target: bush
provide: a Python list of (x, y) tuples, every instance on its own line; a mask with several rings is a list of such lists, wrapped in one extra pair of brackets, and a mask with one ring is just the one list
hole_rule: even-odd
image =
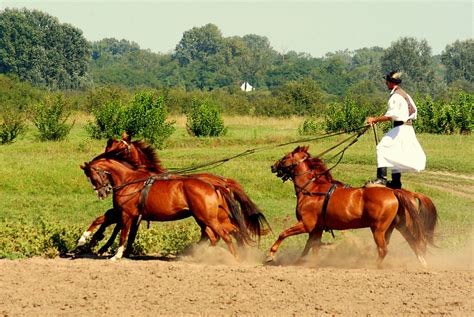
[(33, 122), (39, 133), (39, 139), (42, 141), (56, 141), (65, 139), (72, 127), (72, 125), (65, 124), (69, 116), (65, 111), (66, 104), (64, 98), (60, 93), (54, 97), (54, 100), (47, 99), (37, 105), (34, 117)]
[(325, 128), (326, 132), (348, 131), (352, 131), (363, 126), (365, 123), (365, 119), (369, 116), (368, 106), (363, 105), (359, 105), (353, 100), (348, 98), (344, 100), (343, 104), (337, 103), (331, 104), (326, 111), (325, 118)]
[(186, 125), (189, 134), (199, 137), (205, 136), (209, 136), (213, 137), (223, 135), (228, 131), (224, 126), (223, 120), (219, 111), (216, 106), (213, 106), (208, 103), (209, 102), (199, 103), (194, 99), (192, 108), (187, 115), (187, 121)]
[(128, 104), (124, 105), (119, 101), (111, 101), (94, 110), (95, 122), (88, 125), (87, 129), (91, 137), (99, 139), (104, 138), (119, 137), (124, 130), (131, 136), (143, 138), (148, 142), (161, 149), (165, 141), (171, 136), (175, 129), (173, 126), (174, 122), (166, 122), (168, 113), (163, 101), (163, 97), (156, 97), (150, 92), (142, 92), (136, 94), (133, 100)]
[(429, 97), (427, 97), (423, 100), (419, 98), (416, 102), (418, 113), (418, 117), (415, 123), (415, 128), (417, 132), (421, 132), (441, 134), (445, 133), (448, 134), (460, 133), (464, 134), (469, 133), (474, 129), (474, 95), (468, 94), (460, 93), (457, 101), (448, 104), (442, 101), (434, 101)]
[(0, 140), (1, 144), (5, 144), (13, 142), (14, 139), (24, 131), (24, 124), (25, 118), (20, 114), (15, 112), (10, 109), (2, 109), (1, 121), (0, 128)]
[(318, 134), (322, 129), (323, 131), (323, 124), (315, 119), (313, 118), (306, 118), (303, 123), (302, 123), (298, 129), (298, 134), (301, 135), (314, 135)]
[(95, 118), (95, 123), (90, 123), (85, 127), (91, 137), (98, 139), (100, 139), (120, 136), (123, 131), (124, 127), (124, 120), (125, 106), (119, 101), (110, 101), (92, 111)]
[(135, 136), (144, 138), (150, 143), (159, 148), (163, 147), (165, 141), (171, 136), (175, 129), (173, 126), (174, 122), (166, 122), (168, 114), (166, 107), (165, 108), (163, 97), (156, 97), (150, 92), (144, 92), (140, 93), (137, 93), (132, 101), (125, 110), (124, 115), (124, 123), (123, 130), (128, 132), (130, 136)]

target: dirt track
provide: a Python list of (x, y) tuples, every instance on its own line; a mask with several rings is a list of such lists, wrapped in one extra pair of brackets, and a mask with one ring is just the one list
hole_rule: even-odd
[[(299, 266), (287, 264), (283, 259), (274, 266), (262, 266), (260, 257), (248, 255), (239, 263), (229, 257), (226, 250), (219, 248), (196, 248), (193, 253), (176, 259), (147, 258), (114, 262), (104, 259), (33, 259), (12, 261), (0, 260), (0, 315), (42, 315), (47, 314), (90, 315), (211, 315), (352, 315), (356, 314), (389, 315), (398, 314), (474, 315), (472, 247), (456, 255), (441, 258), (439, 254), (427, 259), (433, 264), (428, 270), (422, 269), (409, 251), (392, 252), (381, 269), (377, 269), (373, 263), (373, 252), (364, 253), (365, 246), (359, 248), (356, 255), (348, 253), (347, 245), (341, 249), (322, 251), (318, 267), (310, 262)], [(292, 252), (282, 250), (280, 257), (293, 257)]]

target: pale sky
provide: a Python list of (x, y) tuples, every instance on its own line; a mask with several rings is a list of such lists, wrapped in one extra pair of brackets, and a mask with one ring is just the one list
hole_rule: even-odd
[(63, 23), (68, 23), (82, 30), (86, 39), (93, 41), (108, 38), (124, 39), (138, 43), (142, 49), (149, 49), (154, 52), (169, 53), (173, 51), (185, 31), (211, 23), (216, 24), (225, 37), (255, 34), (268, 37), (273, 48), (281, 53), (292, 51), (309, 53), (314, 57), (322, 57), (328, 52), (347, 49), (352, 50), (365, 47), (379, 46), (386, 48), (401, 37), (408, 36), (427, 40), (432, 49), (432, 54), (440, 54), (448, 44), (473, 37), (473, 2), (469, 0), (403, 0), (399, 1), (385, 0), (331, 0), (274, 1), (270, 0), (244, 1), (240, 0), (137, 0), (0, 0), (0, 10), (8, 7), (37, 9), (56, 17)]

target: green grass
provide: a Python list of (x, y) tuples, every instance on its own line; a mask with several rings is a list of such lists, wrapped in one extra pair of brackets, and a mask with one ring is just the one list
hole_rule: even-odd
[[(95, 217), (99, 216), (112, 206), (112, 200), (99, 201), (79, 166), (104, 151), (106, 141), (89, 139), (84, 127), (88, 117), (79, 114), (76, 122), (67, 140), (59, 142), (39, 142), (32, 127), (20, 138), (12, 144), (0, 146), (0, 251), (0, 257), (17, 257), (44, 254), (53, 256), (62, 251), (73, 249), (75, 241)], [(459, 246), (465, 244), (474, 224), (474, 159), (474, 137), (454, 135), (418, 135), (419, 139), (428, 157), (427, 172), (403, 175), (404, 185), (407, 189), (423, 192), (432, 198), (439, 210), (440, 220), (438, 233), (440, 246)], [(199, 164), (232, 156), (254, 148), (259, 149), (301, 139), (296, 132), (303, 118), (275, 119), (238, 118), (224, 118), (229, 131), (225, 137), (197, 139), (186, 134), (183, 118), (177, 118), (178, 129), (168, 141), (166, 149), (157, 152), (165, 167), (176, 168)], [(244, 187), (252, 199), (261, 207), (274, 229), (274, 234), (263, 239), (261, 248), (267, 248), (281, 230), (295, 222), (295, 195), (291, 182), (283, 183), (270, 172), (270, 165), (301, 143), (267, 149), (248, 156), (240, 157), (207, 171), (238, 180)], [(341, 164), (332, 171), (336, 179), (357, 186), (375, 175), (375, 147), (373, 135), (369, 132), (347, 151)], [(189, 229), (186, 241), (198, 239), (198, 231), (192, 220), (152, 224), (152, 231), (141, 228), (139, 244), (142, 250), (153, 252), (166, 249), (173, 237), (184, 236), (182, 225)], [(344, 135), (306, 143), (314, 156), (348, 136)], [(283, 247), (302, 243), (306, 237), (294, 237), (284, 242)], [(32, 239), (33, 235), (39, 236), (43, 235), (45, 239)], [(161, 239), (150, 237), (161, 232)]]

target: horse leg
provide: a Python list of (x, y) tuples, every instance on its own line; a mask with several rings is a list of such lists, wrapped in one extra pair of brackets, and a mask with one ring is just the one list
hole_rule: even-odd
[(314, 257), (315, 256), (317, 256), (321, 244), (321, 240), (323, 232), (324, 231), (320, 230), (314, 229), (313, 231), (309, 233), (309, 236), (304, 248), (304, 249), (301, 255), (301, 258), (306, 257), (310, 249), (312, 249)]
[(124, 246), (127, 239), (127, 236), (131, 226), (134, 220), (135, 219), (127, 215), (122, 215), (122, 230), (121, 232), (119, 246), (116, 252), (116, 254), (110, 259), (113, 261), (117, 260), (122, 258), (124, 250)]
[(378, 259), (377, 264), (380, 269), (383, 260), (387, 254), (388, 250), (387, 249), (387, 244), (385, 238), (386, 230), (384, 230), (380, 228), (371, 228), (377, 248), (378, 254)]
[(121, 228), (119, 224), (116, 224), (115, 228), (114, 228), (113, 232), (107, 242), (98, 250), (98, 254), (101, 255), (107, 252), (108, 250), (112, 245), (116, 238), (116, 237), (120, 231)]
[(283, 240), (290, 236), (299, 234), (307, 232), (307, 231), (302, 221), (299, 221), (298, 223), (286, 230), (281, 233), (276, 241), (272, 246), (269, 252), (269, 254), (266, 260), (268, 262), (270, 262), (274, 260), (274, 256)]
[(230, 235), (223, 227), (219, 222), (217, 219), (214, 222), (210, 223), (209, 227), (219, 236), (224, 240), (231, 254), (237, 259), (238, 257), (237, 253), (232, 241), (232, 237)]
[(133, 244), (136, 238), (139, 226), (139, 217), (136, 217), (133, 221), (131, 227), (130, 232), (128, 237), (127, 246), (124, 253), (124, 257), (129, 257), (129, 256), (132, 252), (133, 248)]
[(225, 231), (232, 235), (235, 239), (237, 243), (238, 246), (240, 247), (244, 246), (244, 241), (242, 237), (239, 233), (237, 227), (233, 224), (232, 223), (229, 218), (228, 218), (223, 221), (221, 221), (221, 224)]
[[(105, 222), (107, 221), (107, 216), (109, 212), (114, 209), (109, 209), (105, 214), (96, 218), (89, 227), (82, 235), (78, 241), (77, 246), (82, 246), (86, 243), (87, 239), (92, 233), (97, 226), (101, 225)], [(96, 243), (101, 240), (103, 239), (103, 231), (106, 229), (101, 227), (98, 232), (94, 234), (93, 239)]]
[(205, 230), (205, 233), (209, 239), (211, 244), (211, 246), (216, 246), (219, 240), (219, 236), (216, 236), (215, 232), (209, 227), (207, 225), (204, 230)]
[(395, 220), (389, 227), (386, 231), (385, 234), (385, 240), (387, 245), (389, 244), (391, 236), (396, 225), (396, 224)]

